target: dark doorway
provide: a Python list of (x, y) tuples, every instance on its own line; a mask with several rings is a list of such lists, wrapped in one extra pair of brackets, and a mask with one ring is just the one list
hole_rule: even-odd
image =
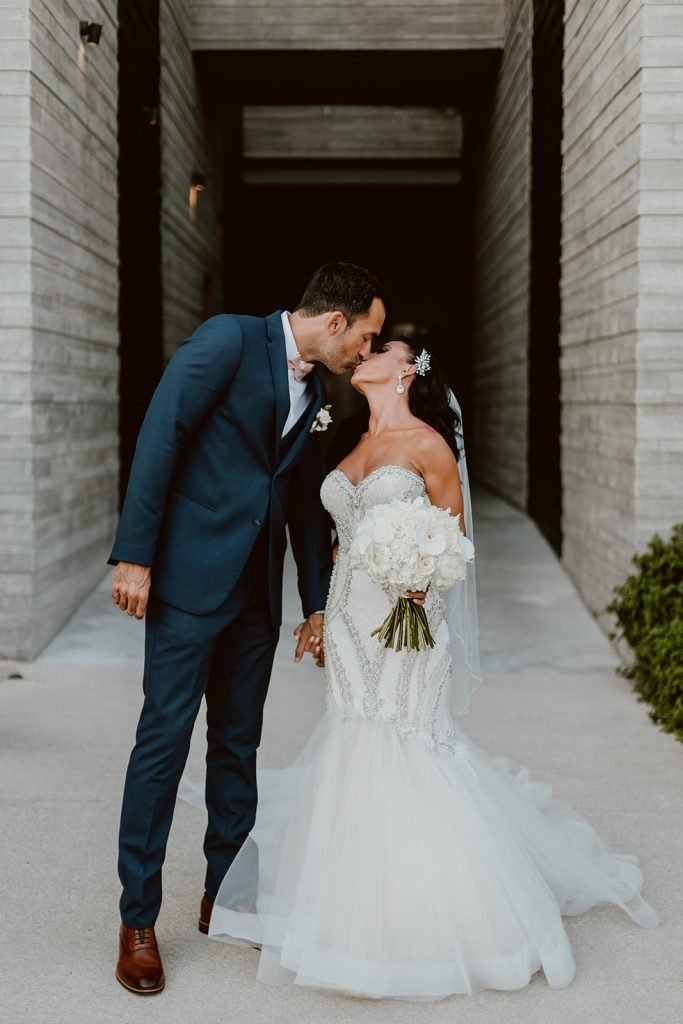
[[(472, 196), (475, 183), (471, 163), (445, 169), (457, 174), (437, 179), (445, 165), (403, 167), (416, 172), (414, 180), (406, 176), (399, 185), (390, 171), (383, 183), (375, 173), (374, 184), (314, 184), (309, 172), (304, 185), (291, 165), (286, 168), (291, 180), (286, 184), (245, 183), (240, 130), (242, 105), (330, 104), (453, 107), (463, 111), (466, 153), (472, 119), (477, 120), (480, 97), (486, 94), (500, 61), (500, 51), (401, 51), (202, 52), (196, 55), (197, 68), (214, 95), (229, 97), (224, 111), (225, 195), (225, 249), (224, 308), (263, 313), (296, 302), (311, 271), (327, 260), (344, 259), (372, 267), (390, 286), (393, 298), (389, 322), (422, 321), (430, 330), (430, 344), (442, 359), (463, 408), (466, 423), (472, 431), (468, 390), (471, 358)], [(424, 171), (438, 176), (425, 184)]]
[(120, 398), (120, 500), (124, 496), (137, 435), (149, 401), (162, 371), (161, 279), (159, 89), (160, 63), (159, 38), (159, 0), (141, 4), (135, 0), (120, 0), (118, 7), (119, 108), (118, 117), (119, 260)]
[(340, 259), (370, 267), (389, 288), (390, 306), (387, 325), (411, 321), (428, 330), (429, 343), (444, 361), (454, 388), (461, 394), (464, 388), (462, 323), (463, 319), (461, 197), (460, 185), (324, 185), (244, 185), (239, 206), (243, 224), (238, 234), (242, 241), (226, 287), (227, 301), (239, 302), (245, 311), (264, 316), (278, 305), (293, 308), (314, 268), (325, 262)]
[(529, 388), (528, 511), (558, 554), (562, 546), (561, 517), (562, 510), (560, 428), (560, 279), (562, 138), (563, 30), (564, 0), (534, 0), (532, 134), (532, 220), (529, 367)]

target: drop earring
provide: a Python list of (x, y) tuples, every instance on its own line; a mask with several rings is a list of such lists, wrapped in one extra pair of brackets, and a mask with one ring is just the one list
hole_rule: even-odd
[(396, 387), (396, 391), (398, 394), (402, 394), (405, 392), (405, 388), (402, 382), (402, 375), (398, 373), (398, 382)]

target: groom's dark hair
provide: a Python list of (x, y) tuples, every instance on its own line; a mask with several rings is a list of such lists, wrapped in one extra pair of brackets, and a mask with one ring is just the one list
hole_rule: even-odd
[(310, 280), (296, 309), (302, 316), (312, 317), (338, 310), (342, 312), (350, 325), (361, 315), (368, 311), (374, 298), (378, 297), (386, 304), (383, 288), (378, 278), (368, 270), (350, 263), (337, 262), (325, 264), (317, 269)]

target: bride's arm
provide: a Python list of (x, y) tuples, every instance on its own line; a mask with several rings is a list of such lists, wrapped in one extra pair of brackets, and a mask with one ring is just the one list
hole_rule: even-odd
[(430, 432), (419, 442), (417, 454), (420, 471), (425, 481), (426, 489), (431, 503), (441, 508), (450, 508), (452, 515), (461, 514), (460, 526), (463, 533), (467, 533), (467, 525), (462, 519), (463, 499), (457, 462), (453, 451), (442, 437), (434, 432)]

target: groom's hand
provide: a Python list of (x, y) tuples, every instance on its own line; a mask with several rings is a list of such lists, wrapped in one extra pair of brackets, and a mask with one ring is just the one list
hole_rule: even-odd
[(300, 625), (292, 632), (297, 640), (295, 653), (295, 661), (299, 662), (306, 651), (312, 653), (318, 667), (324, 667), (323, 634), (324, 615), (320, 613), (313, 613)]
[(124, 562), (119, 562), (115, 570), (112, 591), (112, 598), (122, 611), (127, 611), (128, 615), (141, 619), (144, 617), (147, 606), (151, 581), (151, 567)]

